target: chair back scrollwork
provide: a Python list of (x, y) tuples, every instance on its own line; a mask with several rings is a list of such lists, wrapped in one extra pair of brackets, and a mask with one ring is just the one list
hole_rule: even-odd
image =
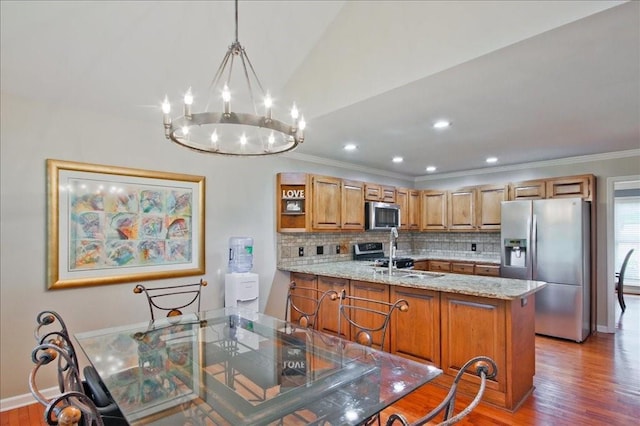
[(136, 294), (140, 294), (144, 293), (147, 298), (151, 319), (151, 321), (155, 321), (155, 312), (166, 312), (166, 317), (171, 317), (183, 315), (183, 309), (190, 306), (194, 306), (195, 312), (200, 312), (200, 304), (202, 288), (208, 285), (207, 281), (201, 279), (198, 283), (148, 288), (140, 284), (136, 285), (132, 291)]
[(309, 287), (298, 286), (293, 280), (288, 288), (285, 316), (285, 321), (294, 321), (304, 328), (317, 328), (317, 319), (322, 304), (325, 299), (334, 300), (338, 300), (338, 293), (334, 290), (328, 290), (324, 291)]

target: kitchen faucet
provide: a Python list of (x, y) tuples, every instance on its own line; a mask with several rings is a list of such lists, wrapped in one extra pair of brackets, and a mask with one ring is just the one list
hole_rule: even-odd
[(390, 231), (390, 240), (389, 255), (388, 270), (389, 276), (391, 276), (393, 268), (393, 259), (395, 256), (395, 241), (398, 237), (398, 232), (396, 227), (392, 227)]

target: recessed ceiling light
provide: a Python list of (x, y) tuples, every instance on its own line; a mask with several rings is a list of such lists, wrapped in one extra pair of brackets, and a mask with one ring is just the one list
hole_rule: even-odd
[(399, 156), (395, 156), (397, 157), (393, 157), (392, 161), (395, 163), (399, 163), (403, 162), (403, 158)]
[(432, 172), (436, 171), (436, 167), (434, 166), (428, 166), (426, 169), (427, 172)]
[(344, 150), (349, 151), (353, 151), (357, 149), (357, 146), (354, 144), (347, 144), (344, 146)]
[(492, 163), (496, 163), (498, 160), (498, 158), (496, 157), (488, 157), (486, 160), (486, 162), (492, 164)]
[(442, 129), (450, 127), (451, 123), (450, 121), (446, 120), (438, 120), (433, 124), (433, 128), (436, 129)]

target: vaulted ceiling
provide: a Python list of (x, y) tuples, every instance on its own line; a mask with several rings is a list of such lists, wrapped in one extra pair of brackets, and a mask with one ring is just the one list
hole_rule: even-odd
[[(501, 166), (640, 148), (640, 2), (606, 1), (296, 1), (239, 1), (239, 40), (245, 47), (264, 86), (276, 97), (277, 106), (297, 102), (308, 124), (306, 140), (293, 154), (308, 158), (320, 158), (414, 179), (426, 175), (425, 166), (434, 165), (438, 174), (486, 168), (485, 157), (496, 156)], [(195, 109), (206, 103), (208, 87), (225, 51), (234, 38), (234, 5), (232, 1), (16, 2), (1, 1), (1, 91), (46, 101), (158, 124), (158, 139), (138, 143), (165, 143), (161, 122), (160, 103), (165, 94), (179, 100), (189, 86), (195, 92)], [(431, 125), (441, 117), (452, 122), (450, 129), (435, 131)], [(356, 151), (344, 152), (346, 142), (358, 145)], [(403, 163), (391, 163), (392, 156), (403, 156)]]

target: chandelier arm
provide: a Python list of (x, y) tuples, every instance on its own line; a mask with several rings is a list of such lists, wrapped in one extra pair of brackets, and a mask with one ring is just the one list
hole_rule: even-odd
[(227, 65), (229, 58), (232, 54), (231, 47), (226, 53), (219, 66), (213, 78), (209, 87), (209, 91), (210, 95), (208, 101), (204, 110), (208, 110), (211, 100), (212, 94), (212, 90), (218, 87), (219, 82), (222, 75)]
[[(231, 59), (229, 63), (229, 69), (227, 78), (226, 82), (228, 86), (229, 85), (231, 81), (232, 72), (235, 58), (236, 54), (235, 52), (232, 52), (231, 57)], [(233, 45), (231, 48), (230, 46), (230, 50), (232, 50), (234, 49)]]
[[(248, 64), (251, 71), (256, 81), (258, 86), (262, 92), (263, 96), (265, 95), (265, 91), (249, 58), (243, 48), (243, 64), (245, 59)], [(247, 74), (246, 69), (246, 64), (245, 67), (245, 74)], [(248, 75), (247, 78), (248, 80)]]
[(253, 107), (254, 112), (257, 116), (257, 111), (253, 90), (252, 85), (249, 76), (245, 59), (247, 56), (244, 50), (243, 50), (241, 55), (240, 56), (242, 63), (244, 73), (248, 88), (250, 100)]

